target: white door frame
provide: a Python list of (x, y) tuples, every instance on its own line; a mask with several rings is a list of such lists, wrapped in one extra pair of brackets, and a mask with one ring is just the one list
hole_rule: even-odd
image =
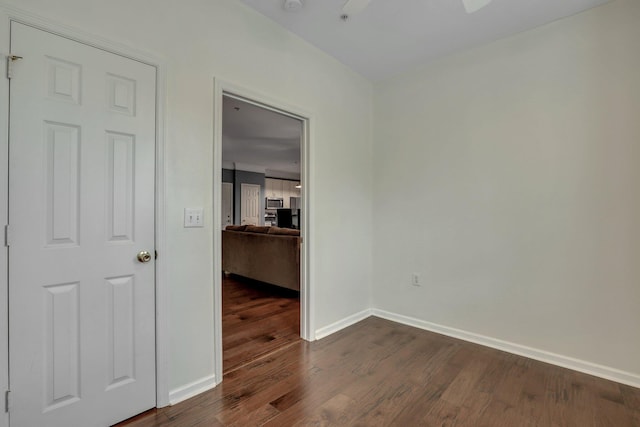
[(214, 135), (213, 199), (214, 203), (213, 214), (214, 233), (213, 244), (214, 261), (213, 265), (214, 287), (214, 349), (215, 358), (214, 367), (216, 383), (222, 382), (223, 376), (222, 360), (223, 356), (222, 341), (222, 306), (221, 225), (222, 161), (222, 117), (223, 95), (232, 97), (301, 120), (303, 124), (301, 147), (302, 222), (301, 235), (302, 240), (301, 251), (301, 277), (300, 296), (301, 302), (300, 325), (301, 337), (309, 342), (315, 340), (314, 286), (311, 280), (312, 258), (310, 242), (313, 238), (314, 224), (310, 209), (314, 192), (314, 187), (310, 165), (311, 143), (314, 133), (315, 120), (310, 112), (304, 109), (279, 100), (276, 94), (272, 95), (253, 90), (214, 77)]
[[(3, 71), (0, 86), (0, 105), (0, 129), (7, 130), (0, 133), (0, 170), (5, 172), (0, 174), (0, 230), (4, 233), (4, 227), (8, 222), (8, 130), (9, 108), (8, 98), (9, 94), (9, 81)], [(4, 236), (0, 240), (0, 369), (0, 391), (8, 390), (8, 270), (8, 249), (5, 245)], [(0, 16), (0, 38), (2, 42), (0, 46), (0, 63), (5, 64), (9, 48), (10, 29), (5, 16)], [(0, 407), (0, 427), (9, 427), (9, 415)]]
[[(169, 405), (169, 364), (168, 291), (166, 269), (168, 254), (166, 240), (166, 181), (165, 137), (166, 71), (165, 62), (150, 54), (125, 45), (101, 38), (82, 30), (45, 18), (24, 10), (0, 3), (0, 60), (4, 65), (10, 48), (10, 22), (15, 21), (91, 46), (150, 65), (156, 69), (156, 135), (155, 248), (158, 253), (155, 272), (156, 308), (156, 407), (163, 407)], [(6, 273), (8, 266), (7, 249), (2, 241), (0, 249), (0, 338), (0, 393), (8, 388), (8, 326), (6, 322), (8, 310), (8, 286)], [(7, 176), (0, 176), (0, 228), (7, 224), (8, 204), (8, 133), (2, 133), (0, 137), (0, 164), (6, 165)], [(0, 129), (8, 129), (9, 105), (9, 82), (3, 69), (0, 87), (0, 124)], [(0, 427), (8, 427), (8, 415), (0, 407)]]

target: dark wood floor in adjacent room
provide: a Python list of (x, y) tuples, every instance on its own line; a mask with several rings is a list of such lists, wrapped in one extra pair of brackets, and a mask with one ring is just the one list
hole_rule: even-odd
[(372, 317), (322, 340), (311, 343), (300, 341), (225, 375), (223, 383), (216, 388), (175, 406), (148, 412), (129, 423), (128, 427), (262, 426), (325, 425), (350, 426), (501, 426), (640, 427), (640, 390), (551, 365)]
[(224, 276), (222, 287), (223, 303), (222, 301), (223, 370), (225, 374), (234, 370), (256, 359), (300, 340), (300, 313), (299, 292), (235, 276)]

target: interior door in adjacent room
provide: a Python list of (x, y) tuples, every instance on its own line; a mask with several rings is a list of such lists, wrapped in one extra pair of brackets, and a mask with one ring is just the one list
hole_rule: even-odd
[(12, 426), (108, 426), (155, 406), (155, 299), (154, 246), (156, 74), (155, 67), (15, 22), (11, 24), (11, 52), (24, 58), (14, 63), (10, 87), (10, 167), (9, 208), (11, 236), (9, 250), (10, 385), (12, 400), (10, 420)]
[(261, 225), (260, 216), (260, 185), (241, 183), (241, 225)]
[(221, 208), (222, 212), (221, 216), (222, 224), (221, 224), (223, 231), (227, 225), (233, 225), (233, 183), (223, 182), (222, 185), (222, 189)]

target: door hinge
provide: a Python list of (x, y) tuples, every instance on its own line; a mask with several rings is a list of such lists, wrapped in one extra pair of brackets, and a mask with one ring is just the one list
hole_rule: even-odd
[(9, 247), (10, 245), (10, 225), (6, 224), (4, 228), (5, 236), (5, 243), (4, 241), (5, 247)]
[(7, 58), (7, 68), (6, 70), (7, 78), (10, 79), (13, 77), (13, 63), (22, 59), (23, 59), (23, 57), (15, 55), (8, 55)]
[(11, 407), (11, 403), (10, 390), (6, 390), (5, 395), (5, 413), (7, 413), (9, 412)]

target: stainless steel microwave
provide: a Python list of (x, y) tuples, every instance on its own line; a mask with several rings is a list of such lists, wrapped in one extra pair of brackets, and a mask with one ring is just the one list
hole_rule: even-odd
[(284, 206), (284, 199), (282, 198), (266, 198), (265, 207), (267, 209), (276, 209), (283, 208)]

